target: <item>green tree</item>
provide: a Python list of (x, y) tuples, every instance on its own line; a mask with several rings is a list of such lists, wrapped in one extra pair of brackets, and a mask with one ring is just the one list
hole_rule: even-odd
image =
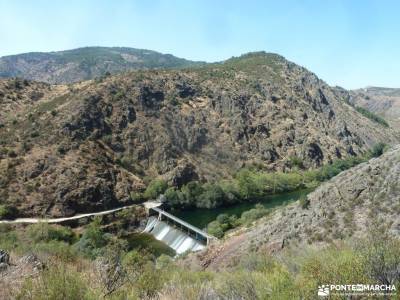
[(203, 186), (203, 191), (198, 198), (198, 207), (212, 208), (217, 207), (222, 205), (224, 201), (224, 193), (222, 189), (219, 185), (213, 184), (208, 184), (208, 183)]
[(154, 180), (150, 182), (144, 193), (144, 197), (147, 199), (155, 199), (161, 194), (165, 192), (168, 186), (166, 182), (167, 181), (165, 181), (161, 179), (154, 179)]
[(221, 224), (217, 221), (212, 221), (214, 222), (210, 222), (207, 227), (207, 232), (212, 235), (218, 238), (219, 238), (223, 237), (224, 233), (224, 231), (221, 226)]
[(195, 206), (198, 202), (200, 196), (204, 191), (202, 186), (199, 182), (195, 181), (192, 181), (185, 185), (181, 188), (182, 196), (181, 201), (184, 201), (183, 205), (187, 207), (191, 207)]
[(374, 145), (370, 152), (372, 157), (378, 157), (382, 155), (387, 147), (388, 146), (384, 143), (381, 143), (381, 142)]
[(241, 198), (239, 193), (238, 188), (235, 181), (232, 181), (224, 180), (220, 182), (219, 185), (223, 191), (224, 195), (224, 202), (228, 204), (233, 204), (239, 202)]
[(92, 258), (96, 257), (100, 252), (100, 248), (104, 247), (107, 243), (107, 239), (101, 227), (101, 218), (96, 217), (87, 227), (82, 236), (76, 245), (77, 249), (84, 254)]
[(241, 223), (246, 224), (250, 223), (266, 215), (268, 211), (264, 206), (260, 204), (256, 204), (254, 208), (247, 211), (243, 212), (240, 219), (241, 219)]
[(242, 198), (246, 199), (259, 198), (263, 193), (263, 187), (259, 177), (257, 177), (257, 175), (251, 171), (247, 169), (243, 169), (237, 174), (236, 179), (238, 184), (239, 192)]
[(13, 219), (17, 217), (18, 215), (18, 211), (15, 207), (7, 205), (0, 205), (0, 219)]
[(169, 187), (165, 192), (165, 196), (168, 203), (172, 206), (178, 206), (180, 202), (180, 191), (175, 188), (176, 187)]

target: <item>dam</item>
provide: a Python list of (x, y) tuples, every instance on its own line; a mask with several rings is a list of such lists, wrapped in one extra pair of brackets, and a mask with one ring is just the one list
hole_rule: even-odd
[(154, 205), (151, 205), (148, 209), (149, 218), (145, 227), (144, 232), (151, 234), (158, 240), (163, 242), (173, 249), (178, 255), (190, 251), (195, 252), (203, 249), (215, 238), (198, 228), (178, 218)]

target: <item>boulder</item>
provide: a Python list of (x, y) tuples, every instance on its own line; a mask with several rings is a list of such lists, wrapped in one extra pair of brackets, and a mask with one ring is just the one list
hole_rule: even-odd
[(1, 250), (0, 248), (0, 263), (3, 263), (9, 265), (10, 258), (9, 253), (4, 250)]

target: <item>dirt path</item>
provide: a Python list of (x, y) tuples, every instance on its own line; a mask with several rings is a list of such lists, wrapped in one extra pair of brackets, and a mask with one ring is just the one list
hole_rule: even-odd
[(112, 213), (121, 210), (135, 206), (136, 204), (132, 205), (131, 205), (118, 208), (99, 212), (83, 214), (79, 214), (71, 217), (53, 218), (18, 218), (14, 220), (0, 220), (0, 224), (4, 224), (8, 223), (12, 224), (25, 223), (30, 224), (42, 222), (53, 223), (59, 223), (71, 220), (75, 220), (87, 217), (94, 216), (104, 215)]

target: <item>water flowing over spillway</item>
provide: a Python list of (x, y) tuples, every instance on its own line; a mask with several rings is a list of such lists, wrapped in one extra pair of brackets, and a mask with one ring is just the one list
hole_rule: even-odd
[(150, 233), (152, 235), (158, 240), (163, 242), (173, 249), (178, 255), (187, 251), (198, 251), (204, 249), (205, 245), (190, 236), (177, 228), (174, 227), (163, 221), (159, 220), (155, 217), (151, 216), (148, 221), (144, 232)]

